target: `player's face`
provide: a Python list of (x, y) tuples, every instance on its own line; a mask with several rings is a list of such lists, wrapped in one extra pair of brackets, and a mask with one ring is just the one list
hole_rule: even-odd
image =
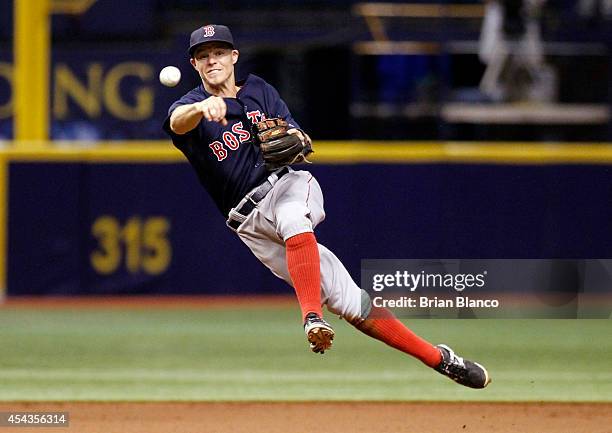
[(208, 43), (198, 48), (195, 52), (191, 62), (194, 67), (198, 72), (203, 81), (207, 84), (213, 87), (223, 86), (229, 80), (234, 78), (234, 64), (237, 62), (239, 54), (237, 50), (231, 49), (228, 45), (220, 43)]

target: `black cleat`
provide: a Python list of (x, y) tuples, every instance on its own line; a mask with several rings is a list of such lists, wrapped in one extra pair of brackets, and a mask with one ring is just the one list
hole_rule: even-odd
[(324, 320), (315, 313), (309, 313), (306, 317), (304, 324), (304, 328), (310, 347), (313, 352), (323, 354), (325, 350), (327, 350), (331, 348), (335, 333), (332, 327)]
[(445, 345), (441, 344), (436, 346), (440, 351), (442, 356), (442, 362), (434, 369), (458, 383), (467, 387), (479, 389), (484, 388), (490, 383), (491, 379), (486, 369), (480, 364), (462, 358), (456, 355), (452, 349)]

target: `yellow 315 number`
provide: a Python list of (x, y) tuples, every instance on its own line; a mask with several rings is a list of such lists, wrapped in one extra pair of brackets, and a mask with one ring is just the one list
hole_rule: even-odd
[(134, 274), (141, 272), (152, 275), (159, 275), (167, 270), (170, 264), (172, 256), (172, 249), (168, 234), (170, 230), (170, 223), (168, 219), (163, 217), (151, 217), (143, 218), (139, 216), (134, 216), (128, 219), (124, 225), (115, 217), (105, 215), (96, 219), (92, 225), (91, 232), (97, 242), (96, 249), (90, 254), (90, 261), (93, 268), (98, 274), (107, 275), (116, 272), (124, 260), (127, 271)]

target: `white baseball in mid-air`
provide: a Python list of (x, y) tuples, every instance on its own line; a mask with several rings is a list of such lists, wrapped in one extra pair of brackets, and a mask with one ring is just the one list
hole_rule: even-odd
[(181, 72), (177, 67), (173, 66), (166, 66), (160, 71), (159, 78), (160, 82), (164, 85), (168, 87), (172, 87), (176, 86), (179, 82), (181, 78)]

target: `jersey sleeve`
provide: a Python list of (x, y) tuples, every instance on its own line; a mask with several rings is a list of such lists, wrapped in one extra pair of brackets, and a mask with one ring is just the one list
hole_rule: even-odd
[(172, 113), (177, 107), (198, 102), (202, 100), (193, 90), (184, 95), (170, 106), (167, 116), (163, 124), (163, 129), (171, 138), (176, 147), (183, 148), (196, 142), (199, 136), (199, 128), (197, 127), (183, 135), (176, 134), (170, 127), (170, 118)]
[(186, 105), (201, 101), (202, 97), (197, 95), (197, 93), (193, 90), (184, 95), (178, 100), (173, 103), (170, 107), (168, 111), (168, 118), (176, 108), (183, 105)]

